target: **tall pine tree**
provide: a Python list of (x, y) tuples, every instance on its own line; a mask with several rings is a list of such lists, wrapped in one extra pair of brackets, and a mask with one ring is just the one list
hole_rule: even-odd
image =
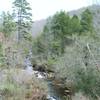
[(70, 24), (71, 22), (70, 28), (71, 26), (71, 31), (72, 35), (74, 33), (79, 33), (80, 31), (80, 21), (77, 15), (74, 15), (72, 18)]
[(54, 39), (57, 43), (59, 39), (61, 47), (61, 53), (64, 53), (64, 48), (65, 44), (66, 36), (71, 35), (70, 32), (70, 17), (67, 13), (66, 15), (66, 12), (62, 11), (57, 13), (53, 16), (53, 18), (51, 22), (51, 30), (54, 35)]
[(88, 9), (87, 9), (82, 13), (81, 18), (81, 32), (92, 32), (93, 30), (93, 17), (91, 11)]
[(21, 38), (26, 38), (28, 33), (30, 33), (32, 21), (32, 17), (31, 10), (29, 3), (25, 0), (16, 0), (12, 3), (14, 4), (14, 8), (15, 20), (17, 20), (18, 30), (18, 40), (19, 42)]

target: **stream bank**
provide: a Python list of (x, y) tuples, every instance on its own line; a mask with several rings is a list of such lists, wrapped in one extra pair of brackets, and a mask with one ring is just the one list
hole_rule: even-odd
[[(27, 64), (26, 68), (27, 72), (31, 74), (32, 73), (34, 73), (35, 77), (40, 80), (43, 80), (48, 86), (48, 91), (47, 100), (65, 100), (66, 93), (67, 94), (69, 95), (71, 94), (68, 94), (69, 92), (69, 90), (67, 88), (64, 87), (65, 83), (64, 85), (64, 80), (60, 79), (56, 79), (55, 76), (55, 72), (54, 72), (51, 70), (46, 69), (43, 65), (34, 65), (33, 67), (29, 59), (26, 60), (26, 66)], [(67, 89), (67, 93), (64, 92), (66, 91), (65, 90)]]

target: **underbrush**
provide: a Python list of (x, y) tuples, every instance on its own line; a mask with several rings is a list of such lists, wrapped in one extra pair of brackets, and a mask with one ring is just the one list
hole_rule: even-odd
[[(7, 100), (41, 100), (42, 97), (46, 97), (47, 93), (47, 85), (43, 82), (41, 80), (41, 82), (37, 79), (36, 78), (34, 75), (35, 74), (31, 74), (27, 73), (27, 71), (19, 69), (13, 69), (9, 70), (5, 70), (4, 73), (3, 73), (5, 77), (0, 81), (0, 99)], [(40, 99), (37, 99), (38, 98)]]
[[(62, 55), (54, 65), (54, 67), (57, 77), (64, 78), (67, 86), (69, 85), (69, 87), (74, 88), (75, 95), (77, 93), (82, 93), (84, 96), (89, 98), (89, 100), (99, 100), (100, 96), (100, 74), (99, 65), (99, 61), (98, 63), (100, 57), (99, 46), (96, 47), (96, 45), (100, 44), (95, 40), (90, 40), (90, 42), (86, 37), (85, 39), (79, 40), (75, 42), (77, 43), (72, 46), (68, 46), (66, 47), (66, 51), (64, 55)], [(71, 83), (72, 85), (74, 87), (71, 87)], [(87, 42), (86, 42), (87, 40), (89, 41)]]
[(88, 96), (90, 100), (98, 100), (100, 97), (100, 74), (97, 70), (92, 67), (88, 67), (85, 71), (83, 68), (76, 68), (74, 72), (75, 72), (75, 80), (74, 80), (76, 83), (75, 87), (76, 87), (77, 92), (80, 92), (84, 94), (82, 95)]

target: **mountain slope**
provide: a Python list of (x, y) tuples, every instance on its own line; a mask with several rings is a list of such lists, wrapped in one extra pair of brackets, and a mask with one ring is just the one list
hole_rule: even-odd
[[(86, 7), (92, 12), (93, 16), (93, 21), (94, 27), (97, 33), (100, 31), (100, 5), (93, 5), (88, 7)], [(79, 18), (81, 14), (86, 8), (80, 8), (82, 9), (72, 11), (70, 12), (69, 13), (70, 16), (73, 16), (74, 14), (79, 16)]]
[(42, 32), (43, 28), (44, 27), (46, 23), (46, 18), (45, 20), (35, 21), (32, 26), (32, 34), (33, 36), (37, 36), (38, 34)]
[[(94, 5), (87, 7), (89, 9), (90, 9), (93, 15), (94, 19), (93, 21), (94, 25), (95, 28), (98, 33), (100, 30), (100, 6), (98, 5)], [(42, 19), (44, 20), (36, 21), (34, 22), (32, 26), (32, 34), (33, 36), (37, 36), (39, 34), (43, 31), (43, 27), (44, 27), (47, 21), (46, 19)], [(71, 16), (73, 16), (75, 14), (79, 16), (81, 15), (81, 13), (87, 8), (81, 8), (82, 9), (74, 10), (67, 13)]]

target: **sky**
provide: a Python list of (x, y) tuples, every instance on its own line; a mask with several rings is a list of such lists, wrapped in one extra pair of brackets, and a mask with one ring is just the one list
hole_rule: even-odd
[[(67, 12), (72, 10), (76, 10), (80, 8), (85, 7), (92, 4), (92, 0), (26, 0), (30, 3), (31, 9), (32, 7), (33, 20), (37, 20), (44, 19), (48, 17), (53, 15), (54, 14), (58, 11), (63, 10)], [(0, 4), (0, 12), (3, 11), (9, 11), (7, 10), (11, 11), (12, 3), (14, 0), (2, 0), (2, 2)]]

